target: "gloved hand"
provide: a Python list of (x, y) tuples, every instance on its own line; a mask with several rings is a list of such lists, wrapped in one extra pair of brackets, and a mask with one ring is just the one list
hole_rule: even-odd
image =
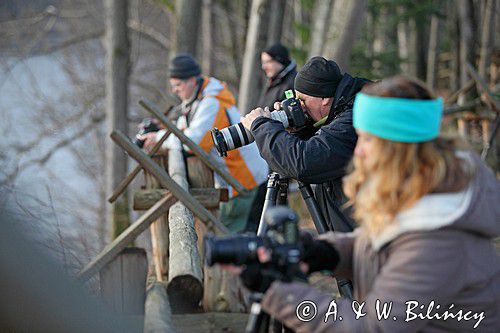
[(240, 277), (244, 285), (250, 290), (256, 292), (264, 293), (268, 289), (271, 284), (276, 278), (266, 266), (265, 264), (253, 263), (255, 264), (248, 264), (245, 268), (240, 275)]
[(310, 233), (301, 232), (300, 237), (303, 249), (302, 261), (308, 265), (308, 274), (318, 271), (326, 270), (333, 271), (336, 267), (340, 259), (338, 251), (331, 245), (327, 241), (314, 239)]

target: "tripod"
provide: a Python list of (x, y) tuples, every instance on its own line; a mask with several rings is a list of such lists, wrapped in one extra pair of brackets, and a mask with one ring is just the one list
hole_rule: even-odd
[[(269, 207), (287, 204), (287, 199), (289, 179), (281, 177), (278, 173), (272, 172), (269, 176), (267, 184), (267, 190), (261, 217), (257, 233), (258, 236), (264, 236), (267, 230), (266, 223), (264, 219), (265, 213)], [(319, 234), (325, 233), (330, 230), (323, 216), (313, 195), (313, 192), (310, 185), (299, 181), (299, 189), (309, 211), (316, 229)], [(345, 279), (336, 279), (341, 296), (353, 299), (351, 282)], [(336, 211), (340, 211), (336, 206)]]
[[(271, 207), (278, 205), (286, 205), (288, 192), (289, 179), (281, 177), (278, 173), (273, 172), (268, 176), (267, 189), (263, 209), (257, 232), (257, 236), (264, 236), (267, 230), (267, 226), (264, 217), (267, 210)], [(252, 303), (250, 315), (245, 333), (266, 333), (271, 332), (275, 333), (288, 332), (293, 332), (284, 326), (279, 322), (270, 317), (269, 315), (261, 311), (260, 301), (263, 294), (256, 293), (251, 296)], [(309, 211), (316, 229), (320, 235), (330, 230), (321, 212), (315, 199), (310, 185), (299, 181), (299, 189)], [(337, 278), (337, 284), (341, 296), (352, 299), (352, 286), (349, 280)], [(334, 207), (339, 211), (338, 207)]]

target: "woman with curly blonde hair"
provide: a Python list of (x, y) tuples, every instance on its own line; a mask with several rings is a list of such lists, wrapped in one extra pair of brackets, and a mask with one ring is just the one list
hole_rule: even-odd
[[(464, 331), (497, 332), (500, 326), (500, 260), (491, 239), (500, 236), (500, 184), (493, 174), (475, 154), (464, 149), (455, 141), (438, 137), (443, 108), (442, 98), (437, 98), (418, 80), (397, 76), (364, 87), (356, 97), (354, 105), (353, 123), (358, 135), (352, 171), (344, 180), (344, 188), (354, 210), (354, 215), (360, 226), (355, 232), (346, 234), (330, 233), (321, 236), (307, 247), (316, 249), (316, 255), (307, 255), (303, 266), (308, 270), (330, 269), (334, 275), (353, 279), (355, 303), (343, 298), (332, 303), (332, 298), (303, 283), (273, 283), (264, 296), (261, 307), (296, 332), (439, 332)], [(299, 305), (306, 300), (315, 303), (317, 315), (304, 321)]]

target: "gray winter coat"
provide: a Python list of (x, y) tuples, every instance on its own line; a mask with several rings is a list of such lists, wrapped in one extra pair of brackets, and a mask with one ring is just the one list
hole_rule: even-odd
[[(500, 260), (491, 239), (500, 235), (500, 184), (476, 156), (468, 159), (476, 168), (475, 176), (465, 191), (454, 193), (429, 194), (420, 199), (413, 207), (400, 213), (396, 218), (394, 224), (387, 228), (377, 238), (370, 238), (362, 227), (351, 233), (345, 234), (330, 233), (321, 236), (339, 249), (341, 260), (335, 274), (353, 279), (356, 304), (343, 298), (332, 303), (332, 297), (302, 283), (274, 283), (265, 295), (262, 304), (264, 310), (298, 332), (456, 332), (461, 331), (500, 332)], [(297, 311), (297, 305), (306, 300), (314, 302), (318, 313), (311, 321), (299, 321), (297, 313), (306, 320), (305, 302)], [(365, 315), (356, 320), (354, 310), (365, 301), (362, 311)], [(392, 304), (387, 319), (376, 317), (383, 312), (384, 303), (387, 311)], [(336, 311), (337, 317), (329, 315), (325, 324), (325, 316), (328, 310)]]

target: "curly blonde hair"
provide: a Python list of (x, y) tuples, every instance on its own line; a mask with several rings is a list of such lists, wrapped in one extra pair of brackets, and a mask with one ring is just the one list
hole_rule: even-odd
[[(369, 163), (356, 155), (352, 161), (353, 171), (344, 178), (344, 190), (349, 199), (348, 204), (354, 207), (354, 218), (365, 227), (370, 234), (375, 235), (380, 233), (385, 227), (391, 223), (399, 212), (410, 207), (424, 195), (430, 193), (459, 191), (465, 188), (470, 180), (470, 176), (462, 165), (461, 161), (456, 155), (456, 150), (462, 145), (458, 140), (439, 138), (431, 141), (419, 143), (407, 143), (391, 141), (376, 137), (372, 137), (374, 141), (370, 154)], [(398, 76), (378, 82), (363, 88), (363, 93), (375, 96), (423, 99), (431, 99), (435, 96), (419, 81), (404, 77)]]

